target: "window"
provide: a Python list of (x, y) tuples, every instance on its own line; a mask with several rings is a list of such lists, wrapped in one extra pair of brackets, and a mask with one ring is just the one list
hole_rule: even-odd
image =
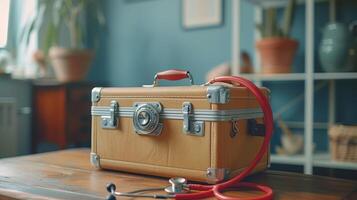
[(6, 46), (7, 42), (8, 30), (9, 16), (10, 4), (10, 0), (0, 0), (0, 21), (0, 48), (2, 48)]

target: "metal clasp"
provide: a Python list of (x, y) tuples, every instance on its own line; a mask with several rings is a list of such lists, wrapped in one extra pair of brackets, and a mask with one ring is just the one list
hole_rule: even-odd
[(186, 134), (198, 136), (204, 136), (204, 122), (202, 121), (195, 121), (190, 119), (190, 115), (193, 113), (192, 104), (189, 102), (184, 102), (182, 107), (183, 119), (183, 132)]
[(232, 128), (230, 134), (231, 138), (233, 138), (237, 135), (239, 131), (237, 123), (239, 122), (237, 121), (232, 120), (231, 124), (232, 122)]
[(116, 128), (118, 124), (118, 120), (116, 116), (116, 113), (119, 112), (119, 106), (118, 102), (113, 100), (110, 105), (109, 112), (109, 116), (102, 116), (102, 124), (101, 122), (102, 128), (112, 129)]
[(190, 127), (189, 115), (192, 111), (192, 104), (189, 102), (184, 102), (183, 105), (182, 109), (183, 115), (183, 131), (187, 133), (188, 131), (189, 133)]

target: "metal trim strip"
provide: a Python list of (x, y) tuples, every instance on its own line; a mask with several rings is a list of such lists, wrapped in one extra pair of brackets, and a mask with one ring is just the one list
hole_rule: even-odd
[[(249, 119), (263, 117), (263, 114), (260, 108), (249, 108), (247, 109), (221, 110), (196, 109), (194, 109), (192, 113), (188, 115), (192, 120), (209, 121), (229, 121), (243, 119)], [(160, 118), (165, 119), (174, 119), (183, 120), (183, 116), (182, 109), (176, 109), (164, 108), (160, 114)], [(91, 116), (110, 116), (110, 110), (109, 112), (110, 107), (102, 106), (92, 106), (91, 111)], [(114, 114), (119, 117), (132, 117), (134, 112), (134, 107), (119, 107), (119, 111)]]

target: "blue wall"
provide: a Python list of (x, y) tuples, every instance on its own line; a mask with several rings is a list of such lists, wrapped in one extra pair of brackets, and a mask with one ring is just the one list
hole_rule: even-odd
[[(105, 4), (108, 22), (108, 30), (104, 37), (105, 41), (101, 49), (106, 53), (97, 59), (97, 63), (94, 67), (91, 74), (92, 79), (105, 81), (112, 85), (121, 86), (127, 85), (134, 86), (145, 84), (150, 84), (155, 73), (172, 67), (189, 69), (194, 76), (197, 83), (203, 83), (206, 72), (213, 67), (231, 59), (231, 28), (230, 24), (231, 18), (231, 1), (224, 1), (223, 12), (224, 10), (223, 23), (221, 26), (206, 28), (185, 30), (182, 26), (181, 19), (181, 0), (107, 0)], [(243, 18), (244, 24), (247, 28), (242, 31), (242, 38), (245, 38), (242, 45), (244, 49), (252, 49), (253, 36), (249, 30), (254, 28), (252, 13), (253, 8), (250, 4), (243, 2), (243, 15), (248, 17)], [(105, 73), (100, 71), (105, 69)]]
[[(150, 84), (155, 73), (172, 67), (189, 69), (194, 76), (197, 84), (204, 82), (205, 74), (213, 67), (231, 59), (231, 1), (224, 1), (224, 21), (222, 26), (206, 28), (186, 30), (182, 27), (181, 18), (181, 0), (105, 0), (104, 4), (108, 22), (108, 29), (102, 36), (103, 41), (98, 53), (97, 59), (91, 73), (91, 79), (108, 83), (114, 86), (139, 86), (143, 84)], [(337, 81), (337, 110), (336, 117), (337, 121), (352, 123), (357, 123), (357, 107), (353, 106), (357, 101), (357, 86), (356, 81)], [(277, 110), (287, 102), (304, 92), (304, 81), (298, 82), (283, 83), (279, 82), (265, 84), (273, 90), (272, 102), (273, 110)], [(292, 30), (292, 37), (300, 41), (299, 49), (294, 62), (294, 72), (304, 72), (305, 24), (305, 6), (298, 6)], [(253, 55), (254, 50), (253, 33), (254, 29), (253, 16), (253, 6), (245, 1), (241, 1), (241, 10), (242, 14), (241, 25), (241, 48)], [(316, 56), (323, 26), (328, 22), (328, 7), (326, 3), (319, 3), (315, 9), (316, 14), (315, 23), (315, 54)], [(323, 122), (327, 120), (327, 87), (316, 93), (314, 113), (315, 120)], [(304, 121), (304, 102), (302, 101), (283, 115), (283, 119), (298, 121)], [(345, 22), (357, 19), (356, 6), (347, 4), (343, 6), (344, 12), (338, 12), (338, 19)], [(327, 139), (325, 130), (321, 134), (316, 131), (315, 138), (318, 150), (327, 150)], [(279, 144), (280, 130), (276, 129), (273, 144)], [(318, 60), (315, 56), (315, 70), (320, 71)], [(295, 131), (303, 133), (301, 129)]]

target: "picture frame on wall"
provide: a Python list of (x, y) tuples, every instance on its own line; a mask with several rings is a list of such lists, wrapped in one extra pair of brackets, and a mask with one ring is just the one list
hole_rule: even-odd
[(221, 25), (223, 21), (223, 4), (222, 0), (182, 0), (182, 24), (185, 29), (190, 29), (210, 27), (217, 26)]

